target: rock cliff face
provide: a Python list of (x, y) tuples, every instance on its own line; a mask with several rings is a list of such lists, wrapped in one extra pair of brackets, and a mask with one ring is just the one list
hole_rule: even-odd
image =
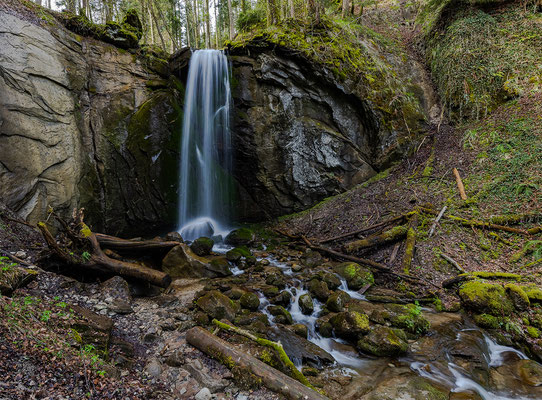
[(240, 218), (248, 220), (260, 220), (306, 209), (324, 198), (344, 191), (368, 179), (408, 150), (408, 144), (399, 144), (403, 138), (388, 128), (381, 127), (386, 123), (369, 102), (353, 94), (336, 80), (332, 74), (301, 57), (278, 50), (241, 48), (234, 50), (231, 56), (233, 73), (233, 92), (235, 108), (233, 126), (235, 161), (234, 173), (239, 184)]
[(67, 215), (75, 207), (85, 207), (87, 218), (94, 228), (114, 233), (147, 230), (175, 220), (180, 105), (178, 93), (168, 76), (167, 64), (151, 57), (143, 57), (96, 40), (75, 35), (62, 27), (49, 14), (46, 18), (4, 6), (0, 11), (0, 195), (5, 203), (31, 222), (43, 219), (49, 206)]

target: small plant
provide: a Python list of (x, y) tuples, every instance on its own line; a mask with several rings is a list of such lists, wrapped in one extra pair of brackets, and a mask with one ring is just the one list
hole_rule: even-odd
[(87, 262), (90, 260), (91, 256), (92, 255), (88, 252), (86, 251), (82, 253), (82, 256), (81, 256), (84, 261)]

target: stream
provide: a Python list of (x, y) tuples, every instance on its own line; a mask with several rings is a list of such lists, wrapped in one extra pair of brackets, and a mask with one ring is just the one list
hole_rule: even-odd
[[(477, 327), (464, 316), (456, 313), (438, 313), (428, 308), (423, 308), (422, 314), (431, 324), (431, 328), (427, 334), (414, 341), (410, 339), (408, 353), (402, 357), (380, 357), (364, 356), (345, 340), (334, 337), (327, 338), (320, 335), (317, 329), (317, 321), (324, 304), (313, 297), (313, 312), (309, 315), (303, 314), (299, 301), (300, 297), (309, 292), (304, 286), (298, 272), (294, 272), (287, 263), (279, 261), (272, 256), (259, 257), (258, 262), (266, 259), (270, 266), (279, 268), (287, 280), (285, 291), (291, 295), (291, 302), (287, 308), (294, 322), (307, 326), (307, 340), (331, 355), (335, 362), (321, 374), (330, 377), (339, 375), (350, 377), (350, 383), (344, 388), (349, 394), (362, 391), (367, 387), (383, 386), (385, 393), (394, 393), (398, 386), (395, 382), (403, 382), (405, 377), (412, 380), (425, 382), (453, 393), (469, 395), (462, 398), (490, 400), (521, 399), (542, 399), (542, 388), (534, 386), (529, 381), (527, 363), (534, 363), (522, 352), (511, 347), (499, 345), (485, 332)], [(339, 289), (347, 293), (353, 302), (376, 308), (384, 306), (377, 303), (369, 303), (362, 294), (348, 289), (346, 281), (337, 275), (341, 282)], [(273, 315), (269, 312), (270, 302), (261, 291), (257, 293), (260, 300), (259, 311), (267, 316), (271, 325), (270, 329), (276, 328)], [(232, 248), (228, 246), (215, 246), (213, 251), (223, 254)], [(301, 368), (305, 366), (302, 359), (290, 356), (296, 367)], [(234, 275), (240, 275), (246, 272), (235, 266), (232, 270)]]

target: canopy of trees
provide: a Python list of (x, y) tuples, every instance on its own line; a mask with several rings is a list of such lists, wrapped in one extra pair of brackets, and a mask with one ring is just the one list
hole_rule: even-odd
[(343, 17), (350, 15), (361, 15), (366, 0), (56, 0), (34, 0), (37, 4), (58, 10), (62, 10), (87, 17), (91, 22), (102, 24), (113, 21), (120, 22), (128, 10), (136, 10), (142, 22), (144, 35), (140, 43), (160, 46), (165, 51), (172, 52), (184, 46), (190, 46), (196, 48), (219, 48), (223, 46), (224, 41), (233, 39), (238, 32), (249, 30), (255, 27), (275, 25), (286, 19), (310, 20), (318, 23), (323, 12), (334, 13)]

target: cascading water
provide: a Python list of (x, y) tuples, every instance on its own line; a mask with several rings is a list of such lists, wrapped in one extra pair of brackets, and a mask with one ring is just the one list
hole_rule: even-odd
[(179, 231), (185, 240), (193, 240), (199, 237), (222, 234), (231, 217), (231, 198), (229, 173), (232, 166), (230, 129), (229, 125), (231, 100), (228, 58), (221, 50), (196, 50), (191, 57), (186, 88), (181, 148), (179, 199)]

